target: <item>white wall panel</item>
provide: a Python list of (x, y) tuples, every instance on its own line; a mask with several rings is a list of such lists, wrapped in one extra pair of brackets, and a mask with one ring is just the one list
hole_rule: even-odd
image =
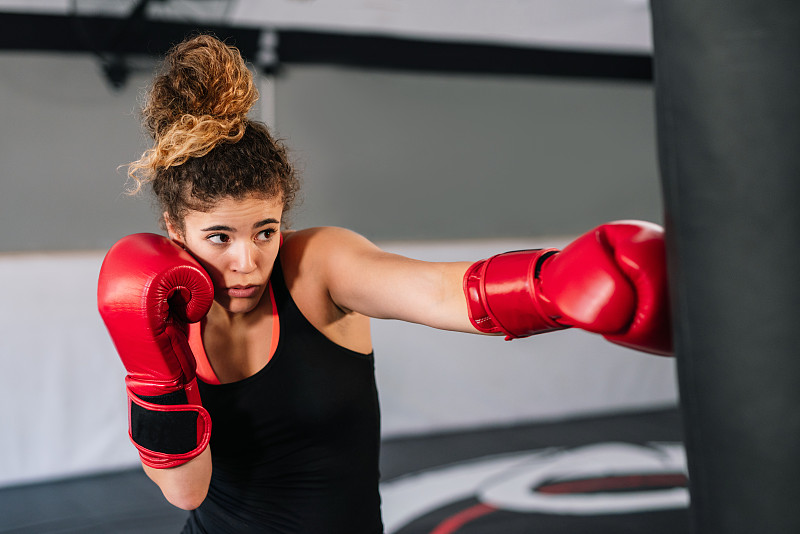
[(0, 279), (4, 280), (3, 298), (0, 302), (0, 422), (0, 485), (62, 477), (134, 465), (137, 457), (127, 438), (127, 411), (124, 384), (124, 370), (115, 353), (96, 308), (96, 288), (102, 254), (0, 255)]

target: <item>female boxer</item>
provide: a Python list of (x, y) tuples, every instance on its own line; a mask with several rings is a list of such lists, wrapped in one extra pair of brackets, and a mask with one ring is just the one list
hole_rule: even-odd
[(163, 72), (156, 78), (144, 110), (144, 123), (155, 143), (130, 169), (138, 189), (149, 183), (163, 209), (163, 222), (170, 239), (150, 234), (128, 235), (109, 251), (100, 274), (98, 297), (100, 311), (128, 373), (126, 382), (130, 403), (130, 434), (147, 473), (172, 504), (191, 511), (184, 533), (252, 532), (378, 534), (382, 532), (378, 486), (379, 417), (369, 318), (399, 319), (449, 330), (520, 337), (575, 326), (605, 335), (611, 341), (652, 353), (669, 354), (670, 345), (662, 232), (656, 225), (630, 221), (607, 224), (591, 231), (561, 251), (539, 250), (503, 254), (479, 262), (427, 263), (386, 253), (359, 235), (341, 228), (314, 228), (290, 232), (281, 229), (299, 186), (285, 149), (263, 125), (246, 117), (257, 96), (250, 73), (236, 50), (207, 35), (181, 42), (168, 54)]

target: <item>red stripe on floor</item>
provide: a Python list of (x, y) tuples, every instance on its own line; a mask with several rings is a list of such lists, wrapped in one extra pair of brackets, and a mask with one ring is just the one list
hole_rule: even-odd
[(654, 475), (632, 475), (610, 476), (599, 478), (567, 481), (545, 484), (537, 488), (535, 492), (546, 494), (566, 494), (589, 493), (618, 490), (640, 490), (651, 488), (688, 487), (688, 478), (682, 474), (656, 474)]
[(478, 518), (498, 510), (494, 507), (486, 504), (479, 504), (462, 511), (448, 518), (438, 525), (430, 534), (452, 534), (466, 524)]

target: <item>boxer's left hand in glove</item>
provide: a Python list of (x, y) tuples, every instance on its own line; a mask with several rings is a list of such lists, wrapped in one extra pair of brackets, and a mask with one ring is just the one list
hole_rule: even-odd
[(619, 221), (602, 225), (583, 235), (560, 251), (553, 249), (510, 252), (477, 262), (470, 267), (464, 278), (464, 289), (467, 297), (471, 322), (480, 331), (486, 333), (505, 333), (508, 339), (524, 337), (540, 333), (574, 327), (601, 334), (609, 341), (642, 351), (663, 355), (672, 355), (672, 343), (663, 229), (655, 224), (637, 221)]

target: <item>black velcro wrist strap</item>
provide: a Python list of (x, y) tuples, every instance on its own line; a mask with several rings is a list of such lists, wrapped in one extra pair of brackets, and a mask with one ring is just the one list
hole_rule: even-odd
[(184, 391), (179, 390), (168, 394), (156, 396), (147, 396), (135, 395), (139, 399), (149, 404), (169, 406), (184, 405), (185, 410), (174, 410), (162, 411), (145, 407), (130, 399), (130, 427), (131, 437), (138, 446), (147, 450), (170, 455), (189, 453), (198, 447), (198, 411), (187, 405), (187, 398)]

